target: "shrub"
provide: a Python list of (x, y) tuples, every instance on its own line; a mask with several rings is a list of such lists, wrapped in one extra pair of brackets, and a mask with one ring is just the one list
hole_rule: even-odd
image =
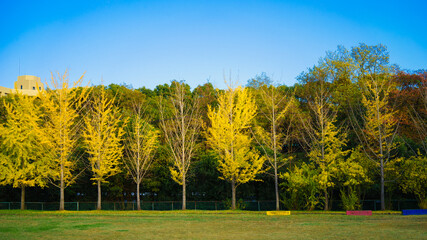
[(347, 210), (356, 210), (361, 208), (361, 206), (358, 195), (355, 190), (354, 190), (350, 188), (349, 187), (348, 194), (344, 190), (340, 190), (341, 194), (342, 204), (344, 209)]
[[(247, 205), (244, 201), (243, 199), (239, 199), (236, 203), (236, 209), (240, 210), (244, 210), (247, 206)], [(227, 199), (223, 201), (223, 202), (225, 209), (231, 209), (232, 204), (231, 199)]]

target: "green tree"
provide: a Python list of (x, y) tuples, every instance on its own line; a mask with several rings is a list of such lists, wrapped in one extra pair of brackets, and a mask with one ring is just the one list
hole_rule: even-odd
[(309, 164), (303, 163), (300, 167), (296, 166), (290, 171), (279, 175), (284, 181), (281, 185), (285, 190), (285, 191), (289, 193), (290, 197), (284, 198), (282, 201), (288, 209), (293, 209), (297, 210), (302, 207), (311, 211), (315, 209), (322, 199), (319, 195), (321, 194), (321, 189), (318, 178), (319, 178), (319, 172), (317, 168), (315, 168), (314, 164)]
[(427, 209), (427, 197), (426, 193), (427, 185), (427, 157), (419, 152), (418, 151), (418, 155), (405, 159), (403, 159), (403, 163), (402, 167), (403, 169), (402, 180), (400, 183), (400, 187), (404, 193), (413, 193), (416, 197), (419, 203), (420, 208)]
[(361, 207), (360, 202), (360, 191), (361, 186), (366, 186), (372, 182), (368, 174), (370, 168), (364, 165), (369, 161), (366, 157), (363, 152), (360, 151), (360, 147), (355, 149), (353, 149), (351, 155), (343, 161), (340, 161), (337, 166), (338, 170), (337, 174), (337, 178), (341, 186), (341, 195), (343, 206), (346, 210), (355, 210)]
[(269, 76), (264, 72), (263, 71), (260, 75), (256, 75), (255, 78), (249, 79), (247, 82), (246, 87), (252, 88), (254, 89), (258, 89), (263, 86), (269, 86), (273, 85), (273, 82)]

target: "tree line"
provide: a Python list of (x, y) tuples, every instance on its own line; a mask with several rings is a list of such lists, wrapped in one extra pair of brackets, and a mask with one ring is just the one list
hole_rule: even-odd
[[(35, 98), (18, 93), (2, 98), (0, 112), (0, 184), (21, 189), (21, 209), (25, 208), (25, 190), (30, 187), (58, 187), (60, 210), (64, 210), (66, 190), (72, 192), (71, 198), (86, 191), (92, 183), (96, 188), (97, 208), (101, 209), (101, 198), (120, 199), (127, 193), (133, 193), (126, 199), (136, 199), (138, 210), (143, 196), (147, 193), (156, 196), (165, 193), (176, 200), (179, 195), (182, 199), (182, 209), (186, 209), (187, 195), (194, 199), (231, 197), (231, 209), (237, 209), (238, 188), (243, 198), (267, 196), (275, 199), (276, 209), (280, 209), (280, 202), (287, 209), (317, 209), (330, 210), (334, 199), (341, 199), (344, 208), (349, 210), (361, 208), (361, 200), (367, 197), (381, 198), (381, 209), (386, 210), (386, 195), (404, 195), (418, 200), (420, 208), (427, 207), (426, 193), (427, 183), (427, 110), (427, 74), (426, 70), (404, 71), (389, 63), (389, 54), (385, 46), (361, 44), (348, 50), (340, 46), (334, 51), (329, 52), (315, 65), (299, 75), (294, 86), (277, 85), (264, 73), (249, 80), (245, 86), (239, 86), (229, 80), (226, 89), (215, 89), (212, 84), (206, 83), (193, 89), (183, 81), (173, 81), (169, 84), (159, 85), (153, 90), (145, 88), (134, 89), (125, 85), (83, 86), (83, 77), (73, 82), (68, 80), (68, 73), (52, 75), (52, 81)], [(103, 194), (102, 188), (106, 188), (109, 195)], [(192, 191), (186, 191), (188, 182)], [(141, 186), (148, 191), (141, 192)]]

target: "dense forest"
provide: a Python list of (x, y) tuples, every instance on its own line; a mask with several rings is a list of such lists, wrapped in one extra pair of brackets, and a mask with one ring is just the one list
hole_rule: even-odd
[(209, 82), (192, 89), (183, 81), (173, 81), (169, 84), (159, 85), (153, 90), (142, 87), (137, 89), (127, 85), (85, 86), (83, 78), (72, 82), (66, 74), (54, 74), (46, 89), (36, 97), (29, 97), (18, 93), (0, 98), (0, 201), (60, 202), (60, 209), (64, 209), (64, 201), (98, 201), (98, 209), (102, 201), (182, 201), (184, 210), (186, 200), (231, 200), (231, 208), (237, 208), (237, 200), (275, 200), (277, 209), (319, 209), (330, 210), (332, 201), (341, 200), (345, 209), (358, 209), (362, 199), (381, 199), (381, 210), (387, 209), (390, 199), (417, 199), (421, 208), (427, 208), (427, 70), (403, 70), (389, 62), (389, 54), (385, 46), (361, 44), (348, 50), (341, 46), (322, 57), (317, 64), (300, 74), (295, 85), (287, 86), (275, 82), (264, 72), (247, 81), (246, 86), (239, 86), (227, 78), (227, 89), (217, 89)]

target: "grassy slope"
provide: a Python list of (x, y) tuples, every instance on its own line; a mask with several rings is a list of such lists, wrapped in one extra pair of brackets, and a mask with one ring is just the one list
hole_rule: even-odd
[(427, 216), (378, 215), (370, 216), (354, 216), (319, 214), (280, 216), (267, 216), (258, 212), (235, 212), (223, 211), (219, 212), (209, 211), (204, 212), (198, 211), (175, 211), (155, 212), (151, 211), (135, 212), (112, 212), (106, 211), (68, 212), (12, 211), (0, 211), (0, 239), (139, 239), (285, 239), (406, 239), (427, 239)]

